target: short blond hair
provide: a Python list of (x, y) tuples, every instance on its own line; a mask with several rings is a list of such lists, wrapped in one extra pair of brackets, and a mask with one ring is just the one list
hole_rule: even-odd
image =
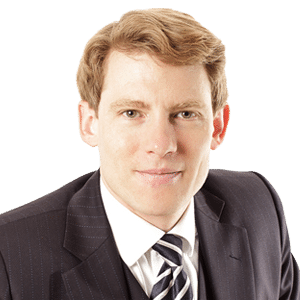
[(111, 23), (99, 31), (88, 41), (81, 59), (77, 74), (77, 84), (82, 101), (86, 100), (90, 107), (94, 109), (98, 118), (98, 110), (105, 73), (104, 62), (110, 51), (114, 50), (126, 52), (145, 52), (155, 56), (164, 63), (181, 66), (182, 65), (191, 65), (199, 63), (204, 64), (211, 85), (212, 107), (214, 113), (225, 106), (228, 96), (225, 72), (225, 48), (220, 39), (198, 23), (195, 19), (188, 14), (168, 9), (155, 8), (154, 9), (130, 11), (122, 16), (120, 21)]

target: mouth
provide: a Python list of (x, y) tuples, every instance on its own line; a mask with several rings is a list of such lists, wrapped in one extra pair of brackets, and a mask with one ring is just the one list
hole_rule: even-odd
[(139, 171), (138, 172), (149, 174), (160, 175), (171, 174), (180, 172), (180, 171), (172, 169), (167, 168), (164, 168), (160, 169), (151, 169), (147, 170)]
[(174, 184), (179, 180), (183, 172), (179, 171), (175, 171), (169, 170), (163, 169), (165, 170), (159, 169), (161, 170), (153, 170), (137, 171), (138, 176), (141, 181), (145, 184), (155, 187), (163, 185), (167, 185)]

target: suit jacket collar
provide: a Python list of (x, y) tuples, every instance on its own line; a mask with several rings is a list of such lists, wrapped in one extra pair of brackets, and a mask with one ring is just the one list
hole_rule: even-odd
[[(128, 271), (124, 266), (118, 252), (109, 223), (106, 216), (102, 202), (99, 183), (100, 175), (99, 169), (90, 178), (83, 187), (71, 199), (68, 206), (64, 247), (74, 255), (81, 259), (82, 263), (63, 274), (64, 282), (70, 298), (74, 300), (85, 298), (106, 299), (136, 299), (129, 295), (133, 292), (141, 299), (145, 298), (143, 291), (136, 286), (136, 282), (132, 278), (128, 283)], [(200, 246), (200, 258), (205, 276), (207, 294), (208, 298), (216, 300), (243, 299), (246, 295), (248, 300), (255, 299), (254, 293), (255, 289), (251, 255), (249, 243), (246, 229), (229, 224), (219, 223), (225, 205), (224, 201), (212, 194), (208, 190), (202, 189), (195, 196), (195, 214)]]
[(224, 201), (210, 193), (210, 192), (204, 189), (201, 189), (195, 196), (195, 210), (199, 210), (200, 211), (207, 217), (213, 220), (218, 222), (219, 221), (225, 205), (225, 201)]

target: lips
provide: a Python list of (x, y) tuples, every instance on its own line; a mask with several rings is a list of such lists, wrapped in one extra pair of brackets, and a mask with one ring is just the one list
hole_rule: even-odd
[(157, 174), (155, 175), (159, 175), (170, 174), (177, 173), (180, 171), (171, 169), (165, 168), (161, 168), (163, 169), (152, 169), (140, 171), (138, 172), (143, 173), (154, 175)]
[(163, 168), (165, 169), (155, 169), (139, 171), (137, 172), (140, 180), (144, 183), (144, 184), (149, 185), (152, 187), (158, 187), (158, 186), (174, 184), (178, 181), (181, 176), (182, 172), (170, 169)]

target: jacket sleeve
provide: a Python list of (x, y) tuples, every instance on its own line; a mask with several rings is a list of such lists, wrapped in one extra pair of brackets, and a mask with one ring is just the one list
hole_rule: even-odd
[(279, 300), (300, 300), (300, 289), (299, 268), (292, 254), (291, 253), (289, 237), (285, 219), (282, 205), (278, 195), (272, 186), (261, 174), (255, 173), (265, 184), (268, 188), (273, 198), (275, 206), (277, 211), (280, 228), (281, 236), (281, 244), (282, 262), (281, 275), (280, 294)]
[(0, 300), (10, 300), (12, 299), (11, 296), (7, 274), (6, 269), (1, 253), (0, 254)]

